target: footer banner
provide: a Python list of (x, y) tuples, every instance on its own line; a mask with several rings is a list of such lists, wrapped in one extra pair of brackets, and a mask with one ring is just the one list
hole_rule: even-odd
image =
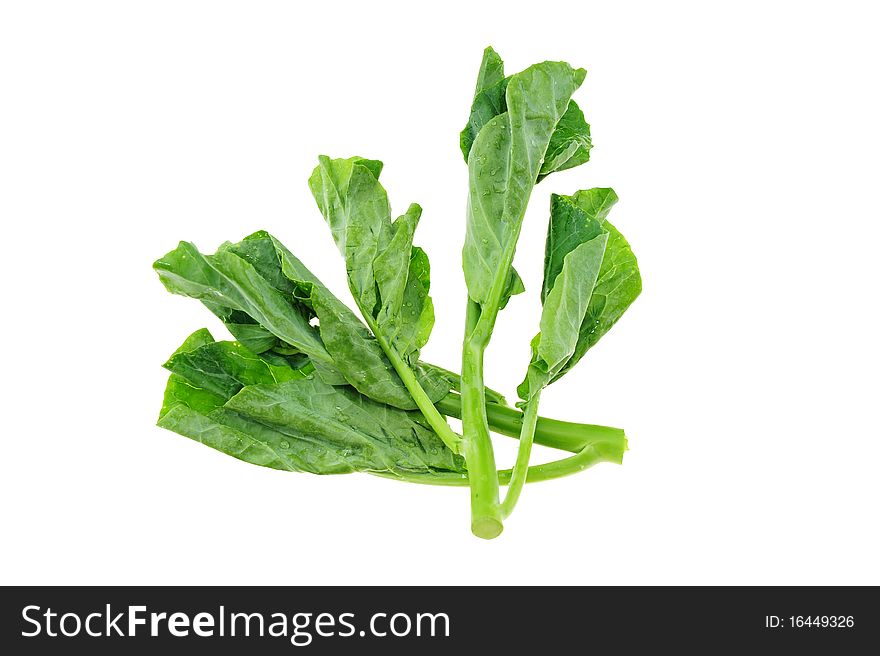
[(624, 588), (542, 587), (8, 587), (0, 589), (0, 646), (5, 654), (65, 654), (69, 653), (120, 654), (131, 648), (153, 649), (165, 656), (194, 653), (193, 648), (221, 653), (280, 654), (302, 653), (321, 654), (357, 653), (361, 649), (381, 649), (384, 654), (449, 654), (451, 649), (486, 649), (547, 654), (605, 648), (631, 654), (646, 647), (679, 653), (712, 653), (717, 649), (799, 649), (801, 653), (856, 653), (853, 649), (878, 648), (880, 609), (877, 588), (809, 587), (628, 587)]

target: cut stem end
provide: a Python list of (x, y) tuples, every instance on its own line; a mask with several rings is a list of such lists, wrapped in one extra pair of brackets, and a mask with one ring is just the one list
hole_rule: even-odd
[(474, 535), (483, 539), (490, 540), (499, 536), (503, 530), (503, 524), (497, 519), (486, 517), (475, 519), (472, 523), (472, 531)]

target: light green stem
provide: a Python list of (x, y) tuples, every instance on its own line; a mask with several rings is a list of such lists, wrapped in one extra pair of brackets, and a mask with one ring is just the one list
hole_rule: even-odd
[[(626, 439), (620, 439), (615, 441), (599, 442), (586, 446), (576, 455), (549, 463), (529, 467), (527, 471), (526, 482), (531, 483), (548, 481), (580, 472), (600, 462), (612, 462), (620, 465), (626, 448)], [(450, 472), (421, 474), (397, 474), (378, 472), (370, 472), (377, 476), (412, 483), (442, 486), (466, 486), (470, 484), (469, 477), (465, 474), (459, 474)], [(508, 485), (512, 476), (512, 469), (497, 471), (497, 482), (501, 485)]]
[[(604, 426), (563, 421), (538, 416), (534, 439), (537, 444), (578, 454), (587, 445), (601, 441), (614, 441), (624, 439), (625, 435), (622, 429)], [(490, 430), (496, 433), (519, 439), (523, 423), (523, 414), (517, 409), (487, 401), (485, 408)], [(436, 403), (436, 407), (442, 414), (461, 419), (462, 415), (461, 398), (459, 394), (451, 393)]]
[(470, 472), (472, 531), (476, 536), (486, 539), (497, 537), (503, 529), (499, 500), (498, 482), (493, 449), (489, 433), (485, 405), (485, 392), (483, 382), (483, 357), (486, 341), (478, 336), (479, 327), (482, 323), (479, 306), (469, 299), (467, 311), (466, 330), (463, 353), (461, 383), (462, 420), (464, 431), (464, 455)]
[(471, 476), (472, 522), (472, 531), (479, 537), (490, 539), (500, 534), (503, 529), (498, 487), (497, 472), (485, 408), (486, 401), (483, 378), (483, 358), (494, 328), (508, 282), (522, 221), (521, 216), (503, 250), (488, 297), (484, 303), (478, 304), (469, 297), (468, 301), (461, 381), (462, 387), (463, 430), (465, 435), (465, 456)]
[(528, 467), (537, 421), (537, 413), (541, 392), (540, 387), (530, 398), (525, 409), (517, 457), (511, 476), (508, 489), (501, 507), (501, 511), (504, 518), (508, 517), (515, 507), (524, 486), (528, 472)]
[(444, 416), (439, 413), (431, 399), (424, 390), (410, 367), (402, 358), (387, 342), (379, 331), (376, 323), (368, 313), (364, 312), (363, 314), (370, 329), (389, 359), (392, 365), (411, 395), (417, 406), (425, 417), (431, 427), (449, 449), (460, 455), (462, 448), (462, 438), (451, 429)]

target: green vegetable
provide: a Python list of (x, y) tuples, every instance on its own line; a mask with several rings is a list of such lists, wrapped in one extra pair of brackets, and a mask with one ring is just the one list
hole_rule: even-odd
[[(332, 387), (312, 375), (312, 367), (295, 368), (253, 353), (237, 342), (215, 342), (206, 328), (193, 333), (163, 366), (171, 372), (158, 424), (249, 463), (280, 469), (326, 475), (362, 471), (401, 479), (449, 485), (454, 478), (459, 486), (468, 484), (463, 458), (451, 452), (427, 426), (419, 412), (405, 411), (369, 400), (350, 387)], [(590, 448), (614, 448), (623, 441), (622, 430), (541, 419), (547, 423), (537, 442), (578, 453)], [(502, 432), (516, 436), (522, 415), (511, 408), (493, 405)], [(451, 394), (440, 403), (444, 413), (457, 416), (461, 407)]]
[(358, 157), (334, 160), (322, 155), (308, 183), (346, 264), (349, 286), (364, 319), (396, 372), (431, 426), (450, 449), (459, 453), (461, 438), (453, 432), (433, 404), (449, 391), (432, 384), (442, 380), (427, 381), (418, 375), (417, 361), (419, 350), (427, 341), (434, 323), (433, 305), (429, 295), (430, 275), (427, 255), (412, 243), (415, 229), (421, 214), (421, 208), (413, 203), (406, 213), (393, 222), (386, 192), (377, 179), (382, 169), (381, 162)]
[[(302, 353), (311, 360), (324, 381), (333, 384), (347, 384), (373, 399), (403, 409), (413, 409), (417, 406), (376, 339), (363, 323), (279, 242), (266, 232), (260, 231), (235, 244), (224, 244), (215, 255), (202, 256), (192, 244), (184, 243), (153, 264), (168, 291), (201, 300), (221, 318), (234, 315), (237, 323), (226, 325), (239, 341), (255, 352), (279, 354)], [(450, 390), (450, 383), (434, 370), (415, 364), (418, 377), (430, 391), (432, 400), (439, 400)], [(239, 333), (242, 325), (262, 330), (268, 337), (248, 341)], [(219, 262), (227, 263), (228, 276), (218, 272)], [(318, 319), (317, 328), (309, 323), (311, 319)]]
[[(552, 197), (541, 291), (543, 309), (524, 379), (517, 389), (520, 408), (507, 407), (502, 394), (485, 387), (483, 358), (502, 308), (525, 287), (512, 262), (532, 188), (548, 175), (588, 162), (592, 141), (583, 113), (571, 98), (586, 74), (562, 62), (544, 62), (507, 77), (499, 54), (488, 47), (481, 63), (468, 121), (459, 139), (470, 172), (463, 265), (468, 297), (461, 375), (420, 359), (434, 325), (435, 309), (430, 294), (431, 267), (426, 252), (413, 243), (422, 208), (415, 203), (393, 220), (387, 193), (379, 181), (383, 163), (360, 157), (337, 159), (321, 156), (308, 184), (345, 263), (349, 288), (361, 317), (355, 314), (273, 236), (262, 230), (206, 256), (186, 241), (153, 264), (167, 290), (199, 300), (223, 322), (236, 341), (217, 341), (204, 329), (193, 333), (165, 364), (170, 373), (158, 424), (249, 463), (285, 470), (325, 474), (363, 472), (407, 482), (471, 487), (472, 532), (486, 539), (498, 535), (527, 482), (544, 481), (580, 471), (602, 461), (621, 463), (627, 442), (621, 429), (542, 418), (538, 415), (541, 392), (568, 372), (611, 327), (641, 292), (640, 272), (628, 242), (606, 219), (618, 196), (610, 189), (590, 189)], [(518, 455), (512, 470), (497, 470), (490, 432), (520, 439)], [(573, 454), (546, 464), (529, 466), (534, 442)], [(453, 431), (446, 417), (461, 418), (462, 436)], [(500, 485), (509, 486), (502, 501)]]
[[(503, 62), (495, 51), (490, 47), (485, 51), (479, 74), (469, 120), (467, 126), (461, 131), (460, 144), (466, 162), (472, 146), (481, 129), (494, 117), (507, 112), (506, 92), (510, 77), (504, 77)], [(583, 113), (572, 99), (564, 114), (555, 127), (545, 154), (537, 180), (539, 181), (551, 173), (575, 167), (588, 161), (592, 145), (589, 126), (586, 122)]]
[(323, 474), (363, 471), (397, 474), (437, 472), (465, 473), (463, 460), (446, 449), (436, 435), (422, 424), (422, 416), (367, 399), (352, 388), (332, 386), (287, 365), (275, 365), (234, 342), (213, 342), (205, 329), (190, 337), (165, 365), (171, 372), (159, 424), (242, 460), (274, 468)]

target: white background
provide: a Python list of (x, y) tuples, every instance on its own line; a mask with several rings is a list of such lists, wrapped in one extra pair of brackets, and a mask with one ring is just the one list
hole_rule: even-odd
[[(0, 583), (145, 584), (506, 584), (880, 584), (878, 393), (878, 168), (877, 22), (865, 3), (667, 3), (509, 2), (426, 8), (421, 3), (5, 2), (0, 13), (0, 212), (2, 218), (3, 368)], [(488, 382), (513, 396), (528, 359), (528, 341), (537, 329), (538, 290), (549, 193), (612, 185), (622, 198), (610, 218), (629, 238), (640, 261), (645, 291), (618, 325), (571, 375), (545, 392), (542, 414), (625, 427), (632, 447), (622, 467), (607, 464), (558, 482), (528, 488), (501, 538), (487, 543), (470, 536), (467, 491), (411, 486), (361, 475), (326, 477), (289, 474), (248, 465), (154, 426), (167, 374), (159, 366), (189, 332), (204, 325), (224, 337), (223, 327), (196, 302), (166, 293), (151, 269), (151, 262), (186, 238), (207, 251), (263, 227), (276, 235), (343, 296), (343, 267), (305, 183), (319, 153), (384, 159), (383, 179), (396, 212), (415, 200), (426, 208), (416, 240), (431, 253), (437, 322), (425, 359), (456, 368), (465, 302), (460, 260), (467, 172), (458, 147), (483, 46), (494, 44), (512, 73), (542, 59), (563, 59), (590, 71), (576, 98), (592, 126), (595, 144), (590, 164), (549, 178), (534, 193), (515, 263), (530, 289), (503, 313), (488, 358)], [(499, 437), (499, 461), (512, 462), (514, 441)]]

